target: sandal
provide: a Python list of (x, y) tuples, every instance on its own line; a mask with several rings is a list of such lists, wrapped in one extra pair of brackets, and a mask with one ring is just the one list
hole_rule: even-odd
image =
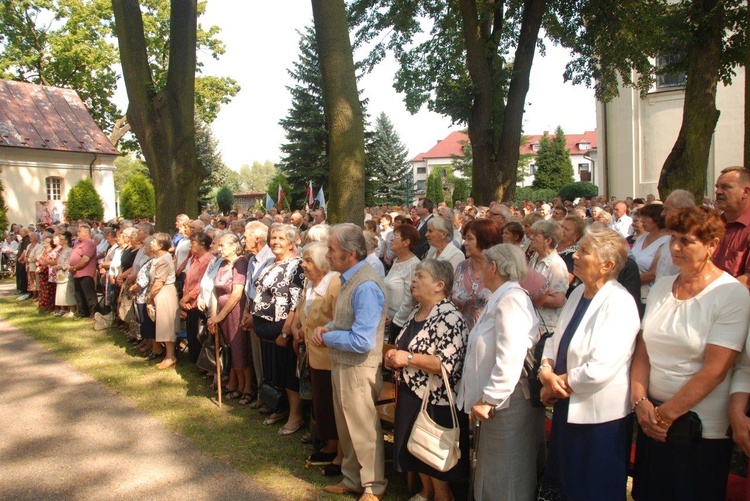
[(240, 398), (242, 394), (239, 392), (235, 390), (227, 390), (227, 392), (224, 396), (225, 399), (230, 400)]
[(263, 422), (264, 425), (271, 425), (276, 423), (287, 418), (288, 417), (287, 413), (274, 413), (266, 418)]
[(242, 393), (240, 398), (238, 402), (238, 404), (243, 405), (247, 405), (254, 401), (255, 399), (254, 395), (250, 393)]

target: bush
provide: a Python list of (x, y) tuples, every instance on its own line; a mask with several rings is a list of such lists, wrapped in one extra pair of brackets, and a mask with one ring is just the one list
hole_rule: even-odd
[(434, 202), (436, 205), (444, 201), (443, 180), (437, 168), (433, 168), (428, 176), (425, 196)]
[(461, 178), (456, 178), (454, 182), (454, 189), (452, 197), (454, 204), (458, 201), (465, 202), (470, 195), (470, 189), (469, 185), (468, 180)]
[(222, 186), (218, 191), (216, 195), (216, 201), (219, 208), (222, 213), (227, 214), (230, 212), (234, 203), (234, 199), (232, 191), (228, 186)]
[(104, 216), (104, 210), (102, 201), (92, 182), (88, 177), (79, 181), (70, 191), (68, 195), (66, 210), (68, 221), (74, 221), (84, 219), (95, 221), (101, 221)]
[(560, 189), (559, 196), (565, 201), (572, 201), (580, 197), (588, 199), (598, 196), (598, 187), (592, 183), (588, 182), (575, 182), (567, 184)]
[(120, 197), (120, 209), (121, 215), (127, 219), (150, 218), (155, 214), (155, 193), (154, 188), (150, 181), (142, 173), (137, 173), (132, 175), (124, 185)]
[(531, 201), (542, 200), (546, 202), (551, 202), (557, 194), (555, 190), (543, 188), (544, 189), (534, 189), (531, 187), (524, 187), (520, 188), (516, 188), (514, 200), (517, 205), (522, 200), (527, 200)]

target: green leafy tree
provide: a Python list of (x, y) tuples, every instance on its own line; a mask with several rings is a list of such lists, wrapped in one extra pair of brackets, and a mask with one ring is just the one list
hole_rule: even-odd
[(444, 171), (438, 167), (433, 167), (428, 176), (425, 196), (433, 201), (436, 205), (440, 202), (444, 201), (443, 180), (442, 174)]
[(121, 215), (127, 219), (150, 218), (154, 216), (156, 208), (155, 203), (155, 195), (154, 188), (149, 179), (141, 173), (135, 173), (128, 180), (122, 190), (120, 196), (120, 209)]
[(196, 120), (195, 128), (196, 134), (195, 138), (196, 144), (196, 155), (198, 159), (209, 174), (202, 182), (199, 191), (199, 196), (202, 204), (206, 204), (211, 200), (215, 198), (217, 191), (223, 186), (227, 186), (234, 192), (240, 191), (240, 183), (239, 174), (227, 167), (224, 163), (221, 156), (219, 148), (218, 141), (213, 134), (208, 124), (200, 120)]
[(256, 161), (253, 162), (252, 167), (245, 165), (242, 166), (239, 173), (241, 186), (243, 190), (252, 191), (264, 192), (278, 171), (276, 167), (272, 162), (267, 160), (263, 163)]
[(288, 193), (294, 206), (301, 206), (304, 202), (308, 182), (312, 181), (317, 190), (321, 185), (327, 193), (329, 189), (328, 139), (322, 92), (322, 79), (315, 37), (315, 28), (307, 27), (303, 33), (299, 33), (299, 56), (288, 72), (295, 82), (293, 86), (286, 87), (291, 95), (291, 106), (286, 117), (279, 122), (285, 132), (286, 142), (280, 146), (282, 154), (278, 167), (286, 176), (289, 183), (293, 187), (293, 191)]
[[(548, 0), (502, 1), (478, 2), (474, 0), (354, 0), (351, 4), (351, 17), (357, 29), (355, 39), (359, 45), (369, 44), (373, 49), (367, 61), (371, 66), (383, 59), (388, 51), (392, 51), (400, 66), (393, 86), (405, 95), (407, 109), (415, 113), (425, 104), (429, 109), (450, 117), (454, 122), (467, 125), (473, 152), (472, 189), (478, 204), (493, 200), (512, 200), (516, 181), (522, 121), (531, 68), (542, 19), (547, 11)], [(422, 33), (425, 26), (430, 26), (429, 34)]]
[(457, 201), (466, 201), (471, 195), (469, 183), (467, 179), (459, 178), (454, 179), (454, 188), (452, 196), (453, 203), (454, 207)]
[(569, 152), (566, 146), (566, 139), (562, 128), (558, 126), (555, 132), (555, 136), (551, 138), (546, 132), (541, 139), (539, 149), (536, 156), (536, 161), (537, 169), (532, 187), (536, 190), (544, 188), (553, 190), (556, 192), (565, 185), (572, 182), (574, 174)]
[(122, 191), (128, 180), (136, 174), (141, 174), (150, 179), (150, 173), (147, 166), (139, 159), (132, 154), (129, 154), (118, 157), (114, 162), (116, 169), (114, 173), (114, 180), (115, 190)]
[(216, 194), (216, 202), (220, 210), (223, 214), (227, 214), (231, 211), (234, 204), (234, 198), (233, 193), (231, 188), (227, 186), (223, 186), (219, 188)]
[[(113, 6), (111, 0), (20, 0), (0, 2), (0, 78), (74, 89), (78, 92), (94, 118), (103, 130), (110, 132), (110, 138), (115, 145), (130, 129), (130, 125), (113, 101), (118, 79), (116, 66), (119, 61), (117, 46), (113, 42)], [(162, 89), (166, 85), (169, 60), (169, 47), (171, 4), (170, 0), (145, 0), (140, 2), (148, 22), (144, 24), (144, 36), (149, 52), (149, 64), (155, 78), (155, 89)], [(231, 78), (198, 74), (196, 78), (196, 115), (209, 123), (215, 119), (221, 106), (228, 103), (240, 89), (236, 81)], [(218, 36), (220, 30), (215, 25), (205, 29), (199, 26), (197, 32), (197, 48), (217, 60), (225, 49)], [(197, 5), (197, 17), (205, 11), (205, 0)], [(124, 147), (133, 147), (132, 141), (127, 141)], [(197, 72), (201, 72), (201, 65), (198, 61)]]
[(83, 178), (69, 190), (66, 208), (67, 214), (67, 220), (72, 221), (86, 219), (94, 221), (102, 221), (104, 214), (103, 203), (90, 178)]
[[(468, 139), (459, 141), (462, 153), (461, 155), (452, 155), (452, 164), (454, 172), (459, 172), (466, 178), (471, 179), (473, 172), (473, 154), (470, 141)], [(469, 135), (467, 130), (461, 131)]]
[(407, 175), (412, 166), (408, 160), (408, 149), (403, 145), (390, 120), (384, 112), (377, 118), (371, 141), (368, 144), (367, 161), (379, 183), (373, 194), (374, 204), (401, 205), (405, 203), (408, 179)]

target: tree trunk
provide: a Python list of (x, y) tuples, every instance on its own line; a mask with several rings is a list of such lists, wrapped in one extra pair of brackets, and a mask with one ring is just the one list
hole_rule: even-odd
[(313, 14), (321, 68), (324, 106), (329, 139), (329, 169), (330, 195), (327, 207), (327, 216), (331, 223), (351, 222), (362, 226), (364, 218), (365, 197), (364, 154), (364, 122), (357, 87), (344, 0), (312, 0)]
[(724, 32), (724, 12), (722, 0), (694, 0), (690, 7), (691, 22), (694, 27), (691, 43), (688, 52), (687, 77), (682, 122), (681, 128), (673, 149), (663, 165), (658, 185), (660, 197), (663, 201), (674, 189), (685, 189), (693, 193), (698, 201), (705, 195), (709, 151), (719, 112), (716, 107), (716, 94), (720, 68), (722, 39)]
[(128, 121), (139, 142), (151, 173), (156, 195), (156, 221), (158, 230), (171, 231), (176, 214), (185, 213), (194, 217), (198, 212), (198, 193), (201, 182), (208, 174), (196, 156), (194, 115), (197, 19), (197, 0), (172, 0), (170, 19), (170, 50), (166, 84), (164, 89), (157, 91), (149, 65), (139, 0), (112, 0), (124, 80), (129, 100)]
[[(517, 175), (522, 123), (526, 97), (529, 87), (529, 77), (541, 23), (547, 4), (547, 0), (524, 0), (522, 23), (507, 95), (507, 104), (500, 74), (503, 70), (503, 61), (498, 55), (499, 30), (503, 29), (502, 1), (495, 4), (493, 15), (494, 19), (492, 27), (482, 26), (478, 21), (477, 4), (475, 0), (459, 0), (459, 8), (461, 13), (463, 34), (466, 43), (467, 65), (473, 83), (475, 93), (468, 126), (473, 156), (472, 194), (478, 204), (488, 204), (491, 200), (513, 201)], [(487, 18), (486, 12), (480, 17)]]

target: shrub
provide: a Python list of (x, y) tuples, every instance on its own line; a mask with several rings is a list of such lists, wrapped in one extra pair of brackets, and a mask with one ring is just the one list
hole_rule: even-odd
[(531, 201), (542, 200), (550, 203), (557, 194), (555, 190), (543, 188), (544, 189), (535, 189), (532, 187), (523, 187), (521, 188), (516, 188), (514, 200), (517, 205), (522, 200), (527, 200)]
[(232, 191), (228, 186), (222, 186), (218, 191), (216, 195), (216, 201), (219, 208), (222, 213), (227, 214), (230, 212), (234, 203), (234, 199)]
[(120, 209), (121, 215), (127, 219), (150, 218), (155, 214), (155, 193), (154, 188), (150, 181), (143, 174), (137, 173), (131, 176), (125, 184), (120, 196)]
[(92, 182), (88, 177), (79, 181), (70, 191), (68, 195), (66, 211), (68, 220), (73, 221), (84, 219), (88, 219), (94, 221), (101, 221), (104, 216), (104, 210), (102, 201)]
[(560, 189), (559, 196), (564, 200), (572, 201), (580, 197), (589, 199), (598, 195), (598, 187), (592, 183), (588, 182), (575, 182), (567, 184)]
[(452, 197), (454, 204), (458, 201), (465, 202), (470, 195), (470, 189), (469, 184), (467, 180), (462, 178), (456, 178), (454, 182), (454, 189)]

